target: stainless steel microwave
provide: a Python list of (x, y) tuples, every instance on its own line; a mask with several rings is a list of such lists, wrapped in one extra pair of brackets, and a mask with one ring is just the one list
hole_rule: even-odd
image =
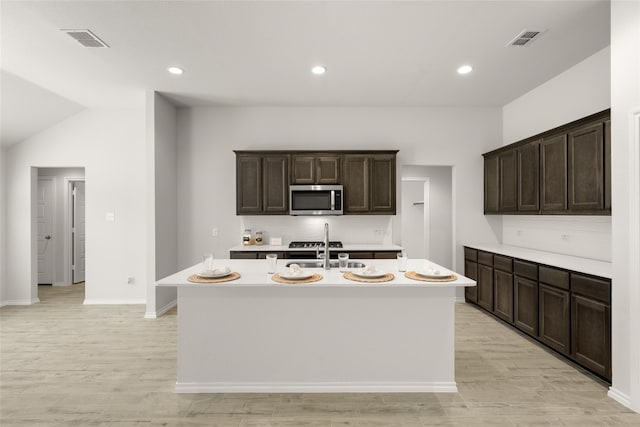
[(290, 185), (290, 215), (343, 215), (343, 185)]

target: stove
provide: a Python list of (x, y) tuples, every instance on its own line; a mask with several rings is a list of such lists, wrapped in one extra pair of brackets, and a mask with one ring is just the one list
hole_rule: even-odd
[[(324, 242), (320, 241), (293, 241), (289, 243), (289, 248), (293, 248), (297, 249), (301, 248), (308, 249), (313, 249), (317, 246), (324, 247)], [(338, 241), (329, 241), (329, 248), (343, 248), (342, 242)]]

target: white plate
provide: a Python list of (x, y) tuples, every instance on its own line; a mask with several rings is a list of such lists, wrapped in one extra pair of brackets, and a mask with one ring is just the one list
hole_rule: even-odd
[(443, 278), (452, 276), (451, 275), (451, 273), (434, 271), (433, 270), (427, 271), (421, 270), (423, 271), (416, 271), (417, 274), (421, 276), (426, 278), (437, 279)]
[(302, 280), (307, 279), (313, 276), (314, 273), (309, 273), (304, 271), (297, 274), (294, 274), (287, 272), (280, 273), (279, 276), (284, 279), (291, 280)]
[(197, 276), (203, 278), (217, 278), (226, 276), (231, 274), (232, 273), (228, 268), (226, 271), (218, 272), (216, 272), (212, 270), (207, 270), (197, 273)]
[(365, 278), (377, 278), (385, 276), (388, 273), (379, 271), (367, 272), (362, 272), (364, 271), (356, 272), (354, 270), (353, 274)]

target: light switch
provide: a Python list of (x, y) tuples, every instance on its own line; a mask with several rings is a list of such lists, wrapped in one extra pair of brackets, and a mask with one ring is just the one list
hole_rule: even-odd
[(113, 212), (107, 212), (105, 218), (107, 222), (114, 222), (115, 220), (115, 213)]

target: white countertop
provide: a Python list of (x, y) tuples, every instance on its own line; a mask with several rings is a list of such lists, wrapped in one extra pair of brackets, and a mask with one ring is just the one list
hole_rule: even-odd
[(583, 273), (606, 278), (612, 278), (612, 266), (610, 262), (591, 259), (550, 252), (494, 243), (486, 244), (464, 244), (468, 247), (520, 259)]
[[(246, 287), (289, 287), (326, 287), (352, 288), (363, 287), (417, 287), (421, 288), (434, 287), (456, 287), (475, 286), (476, 282), (458, 273), (456, 281), (448, 282), (427, 282), (410, 279), (403, 275), (405, 274), (397, 271), (397, 260), (361, 260), (361, 262), (374, 264), (379, 271), (394, 273), (395, 277), (392, 281), (377, 283), (371, 283), (357, 282), (344, 278), (342, 273), (335, 267), (329, 270), (319, 269), (304, 269), (305, 271), (322, 273), (323, 279), (314, 283), (284, 284), (271, 280), (272, 275), (267, 273), (267, 265), (266, 260), (239, 260), (217, 259), (213, 261), (215, 267), (221, 267), (228, 266), (233, 271), (241, 274), (241, 278), (228, 282), (205, 284), (188, 282), (187, 278), (191, 275), (199, 272), (203, 269), (201, 264), (197, 264), (156, 282), (156, 286), (171, 287)], [(421, 259), (409, 259), (408, 264), (408, 271), (430, 268), (442, 271), (443, 273), (452, 271), (440, 266)], [(287, 260), (278, 260), (278, 272), (287, 271), (286, 263), (297, 261), (285, 259)], [(352, 258), (350, 261), (359, 261)]]
[[(331, 252), (365, 251), (402, 251), (404, 247), (393, 244), (357, 244), (343, 243), (343, 248), (331, 248)], [(280, 251), (315, 251), (315, 248), (289, 248), (288, 245), (238, 245), (230, 248), (230, 251), (249, 251), (253, 252), (260, 251), (269, 251), (273, 252)]]

